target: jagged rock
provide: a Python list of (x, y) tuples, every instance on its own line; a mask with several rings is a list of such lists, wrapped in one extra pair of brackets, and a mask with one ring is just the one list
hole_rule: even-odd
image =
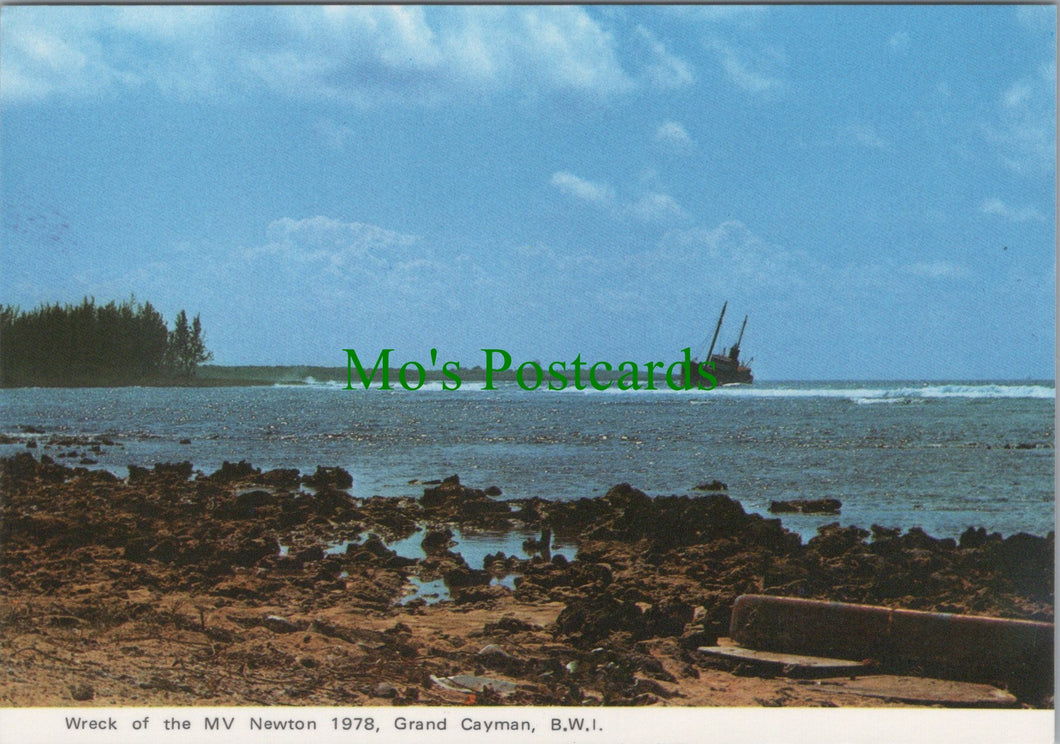
[(451, 588), (459, 588), (488, 585), (492, 579), (492, 575), (488, 571), (465, 568), (458, 568), (446, 572), (443, 578), (447, 587)]
[(870, 534), (866, 530), (856, 527), (842, 527), (837, 523), (831, 523), (818, 528), (818, 534), (807, 543), (807, 548), (825, 557), (837, 557), (855, 546), (864, 545), (863, 541)]
[(299, 484), (301, 480), (300, 472), (296, 469), (275, 469), (264, 472), (257, 480), (260, 484), (274, 486), (280, 488), (296, 488)]
[(302, 623), (297, 623), (283, 617), (274, 615), (268, 615), (262, 621), (262, 625), (270, 631), (278, 633), (290, 633), (297, 632), (306, 628), (308, 624)]
[(442, 553), (447, 552), (455, 543), (453, 540), (453, 531), (447, 528), (434, 528), (427, 530), (421, 543), (421, 547), (427, 555)]
[(235, 497), (226, 508), (222, 510), (227, 517), (246, 518), (253, 517), (259, 509), (276, 502), (275, 495), (267, 491), (259, 489), (249, 489), (251, 490), (236, 491)]
[(686, 625), (692, 621), (694, 612), (692, 606), (685, 602), (673, 598), (653, 605), (643, 613), (643, 618), (645, 633), (651, 637), (663, 637), (680, 636), (684, 631)]
[(540, 630), (540, 626), (519, 619), (513, 616), (505, 616), (494, 622), (487, 622), (484, 626), (483, 630), (487, 633), (505, 632), (510, 633)]
[(223, 461), (221, 468), (208, 476), (212, 480), (222, 482), (230, 482), (248, 478), (260, 475), (261, 471), (245, 461), (241, 461), (238, 463), (231, 463), (228, 461)]
[(386, 682), (381, 682), (375, 686), (372, 693), (374, 697), (387, 699), (397, 697), (399, 693), (398, 689), (391, 684)]
[(770, 513), (793, 513), (834, 515), (840, 513), (842, 504), (838, 499), (825, 498), (827, 499), (814, 499), (808, 500), (804, 499), (772, 501), (769, 508)]
[(147, 468), (141, 467), (134, 464), (129, 464), (127, 467), (129, 472), (128, 481), (131, 484), (137, 484), (145, 482), (149, 478), (151, 471)]
[(187, 480), (191, 477), (193, 470), (192, 462), (184, 461), (179, 463), (155, 463), (153, 471), (156, 476), (164, 478), (173, 478), (179, 480)]
[(316, 489), (336, 488), (337, 489), (347, 489), (351, 487), (353, 483), (353, 479), (349, 472), (340, 467), (330, 467), (318, 466), (314, 474), (310, 476), (302, 476), (302, 483)]
[(616, 632), (623, 631), (636, 635), (643, 630), (643, 620), (641, 611), (634, 602), (620, 600), (606, 592), (593, 597), (575, 599), (562, 610), (556, 620), (557, 633), (566, 636), (579, 645), (588, 645), (595, 644)]
[(981, 547), (989, 541), (995, 541), (999, 542), (1003, 539), (999, 533), (993, 533), (988, 535), (986, 529), (981, 527), (977, 529), (970, 527), (960, 536), (959, 543), (959, 549), (975, 549)]
[(92, 685), (88, 683), (78, 683), (70, 686), (70, 693), (73, 700), (80, 701), (88, 701), (94, 699), (94, 689)]

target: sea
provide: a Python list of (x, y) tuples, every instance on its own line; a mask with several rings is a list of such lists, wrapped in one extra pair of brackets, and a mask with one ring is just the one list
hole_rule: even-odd
[[(1010, 535), (1021, 531), (1045, 536), (1055, 525), (1055, 382), (759, 382), (704, 391), (526, 391), (511, 384), (491, 391), (469, 383), (452, 392), (430, 382), (418, 391), (357, 389), (308, 379), (300, 384), (257, 387), (12, 389), (0, 391), (0, 455), (28, 449), (69, 465), (105, 468), (124, 478), (129, 464), (190, 461), (196, 469), (209, 474), (224, 462), (245, 460), (260, 468), (297, 468), (308, 474), (318, 466), (341, 466), (353, 475), (352, 497), (422, 495), (425, 482), (459, 474), (462, 483), (475, 488), (500, 487), (504, 498), (574, 499), (601, 496), (616, 484), (628, 483), (652, 495), (697, 494), (696, 485), (716, 480), (748, 511), (770, 517), (771, 501), (832, 498), (843, 502), (839, 516), (781, 515), (784, 526), (809, 539), (825, 524), (920, 528), (937, 537), (957, 537), (970, 526)], [(91, 440), (109, 442), (93, 451), (85, 445)]]

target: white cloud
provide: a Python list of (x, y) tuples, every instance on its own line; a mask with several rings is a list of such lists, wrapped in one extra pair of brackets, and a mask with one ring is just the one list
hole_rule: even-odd
[(629, 206), (630, 213), (638, 219), (649, 222), (654, 221), (660, 222), (673, 218), (685, 219), (688, 215), (672, 196), (662, 193), (648, 193)]
[(707, 43), (707, 48), (715, 54), (729, 79), (733, 84), (747, 92), (758, 95), (774, 94), (783, 88), (783, 80), (774, 70), (784, 65), (783, 55), (776, 49), (764, 48), (739, 47), (715, 37)]
[(888, 40), (888, 46), (893, 50), (897, 52), (904, 52), (908, 50), (911, 42), (910, 35), (906, 32), (897, 32), (891, 35)]
[(1003, 95), (1002, 100), (1002, 104), (1005, 109), (1011, 110), (1016, 109), (1024, 105), (1033, 94), (1033, 88), (1031, 84), (1028, 80), (1022, 80), (1013, 84)]
[(671, 231), (663, 239), (655, 255), (658, 262), (675, 267), (677, 271), (697, 282), (705, 281), (714, 287), (744, 287), (746, 291), (772, 287), (787, 291), (806, 286), (808, 279), (816, 274), (815, 262), (805, 252), (786, 249), (763, 240), (740, 221), (729, 220), (712, 229), (698, 228)]
[(882, 150), (890, 147), (889, 142), (880, 136), (873, 125), (861, 122), (852, 124), (847, 128), (847, 133), (856, 143), (869, 148)]
[(994, 143), (1004, 164), (1013, 171), (1022, 174), (1036, 172), (1055, 166), (1056, 156), (1056, 64), (1055, 58), (1039, 66), (1035, 72), (1011, 83), (1000, 95), (994, 120), (985, 127), (987, 138)]
[(653, 33), (642, 25), (638, 25), (633, 40), (638, 46), (643, 47), (643, 69), (642, 76), (650, 86), (663, 89), (673, 89), (688, 86), (694, 82), (693, 68), (689, 63), (670, 53), (663, 42), (658, 39)]
[(655, 140), (681, 149), (689, 148), (693, 145), (693, 141), (683, 125), (675, 121), (665, 121), (656, 129), (655, 136)]
[(182, 95), (240, 95), (263, 89), (295, 98), (321, 98), (368, 104), (397, 100), (417, 103), (484, 91), (512, 91), (519, 95), (580, 95), (599, 101), (645, 85), (674, 88), (691, 82), (691, 68), (640, 26), (623, 37), (605, 25), (606, 13), (575, 6), (448, 7), (424, 6), (249, 6), (195, 7), (139, 6), (135, 7), (27, 7), (5, 8), (3, 86), (7, 103), (40, 100), (52, 96), (89, 96), (134, 85)]
[[(69, 93), (78, 98), (92, 98), (116, 84), (134, 84), (138, 76), (130, 72), (123, 72), (110, 68), (106, 62), (104, 48), (93, 39), (71, 39), (70, 32), (52, 24), (20, 24), (27, 8), (5, 8), (4, 13), (3, 38), (3, 64), (0, 68), (0, 85), (5, 101), (11, 102), (43, 100), (58, 93)], [(83, 23), (72, 23), (72, 29), (83, 28)], [(19, 31), (11, 31), (12, 26)]]
[(1049, 5), (1019, 5), (1015, 10), (1017, 22), (1026, 29), (1044, 34), (1055, 35), (1057, 15), (1055, 6)]
[(688, 214), (671, 195), (658, 192), (648, 192), (635, 199), (620, 199), (611, 185), (584, 179), (569, 172), (564, 171), (554, 173), (550, 180), (551, 185), (567, 195), (607, 210), (617, 218), (629, 217), (646, 222), (664, 222), (676, 219), (686, 219)]
[(583, 179), (571, 173), (563, 171), (554, 173), (551, 178), (550, 184), (566, 194), (591, 203), (604, 206), (613, 204), (615, 197), (613, 189), (607, 185)]
[(1046, 218), (1034, 207), (1011, 207), (998, 198), (987, 198), (980, 205), (980, 212), (990, 215), (996, 215), (1015, 222), (1042, 221)]
[(417, 237), (358, 222), (347, 222), (323, 216), (300, 219), (284, 218), (273, 221), (266, 227), (266, 244), (252, 249), (246, 254), (251, 258), (273, 256), (299, 264), (312, 263), (340, 273), (343, 269), (356, 267), (363, 271), (385, 270), (401, 260), (409, 260), (417, 255), (407, 250), (419, 242)]

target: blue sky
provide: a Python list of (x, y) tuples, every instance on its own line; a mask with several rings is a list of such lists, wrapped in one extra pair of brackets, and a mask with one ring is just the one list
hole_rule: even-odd
[(171, 320), (181, 307), (200, 315), (217, 364), (345, 364), (345, 347), (369, 357), (390, 346), (397, 359), (483, 361), (482, 347), (501, 347), (524, 360), (676, 361), (686, 345), (701, 353), (724, 300), (730, 311), (719, 343), (732, 343), (743, 315), (751, 316), (743, 346), (760, 379), (1053, 378), (1055, 349), (1056, 11), (1053, 6), (628, 6), (396, 7), (4, 7), (0, 16), (0, 302), (29, 308), (46, 301), (148, 299)]

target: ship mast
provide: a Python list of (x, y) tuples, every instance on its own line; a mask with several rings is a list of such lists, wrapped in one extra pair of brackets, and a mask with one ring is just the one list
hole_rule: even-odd
[(723, 306), (709, 349), (706, 359), (709, 362), (712, 357), (713, 350), (717, 340), (727, 306), (727, 300), (723, 305)]
[(743, 335), (747, 323), (748, 317), (746, 314), (736, 343), (730, 348), (729, 355), (730, 359), (735, 362), (738, 362), (739, 353)]

